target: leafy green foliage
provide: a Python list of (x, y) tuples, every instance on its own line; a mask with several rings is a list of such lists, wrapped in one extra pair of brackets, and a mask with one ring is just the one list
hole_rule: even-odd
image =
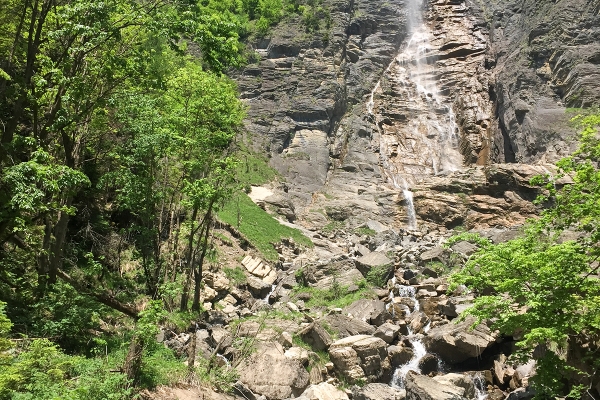
[[(555, 177), (537, 177), (535, 183), (545, 185), (547, 192), (539, 201), (551, 201), (552, 207), (542, 213), (541, 219), (531, 222), (522, 237), (505, 243), (494, 245), (488, 241), (463, 235), (462, 239), (469, 239), (480, 245), (480, 250), (469, 259), (463, 270), (453, 276), (453, 285), (464, 284), (479, 293), (493, 292), (476, 298), (474, 306), (466, 312), (476, 316), (479, 320), (492, 319), (493, 327), (508, 335), (517, 335), (521, 356), (525, 358), (537, 358), (537, 373), (532, 379), (539, 399), (563, 395), (578, 398), (583, 385), (588, 385), (595, 371), (599, 368), (600, 312), (600, 286), (598, 265), (600, 236), (600, 171), (597, 164), (600, 159), (600, 143), (598, 135), (600, 115), (577, 118), (583, 127), (581, 147), (575, 154), (559, 163), (559, 175)], [(558, 184), (563, 176), (569, 176), (573, 182), (564, 186)]]
[(218, 214), (219, 218), (239, 230), (249, 242), (261, 252), (266, 259), (271, 260), (278, 260), (278, 254), (273, 247), (273, 243), (277, 243), (283, 238), (292, 237), (296, 243), (309, 247), (313, 246), (312, 242), (297, 229), (293, 229), (281, 224), (264, 210), (259, 207), (245, 194), (239, 193), (229, 202), (225, 206)]
[(377, 266), (371, 268), (368, 272), (366, 278), (367, 281), (374, 286), (379, 287), (384, 287), (387, 282), (389, 276), (391, 271), (389, 266)]

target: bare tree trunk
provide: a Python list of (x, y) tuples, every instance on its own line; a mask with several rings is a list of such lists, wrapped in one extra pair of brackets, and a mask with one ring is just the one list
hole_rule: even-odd
[(194, 280), (195, 284), (194, 291), (194, 298), (192, 308), (193, 311), (200, 311), (200, 300), (202, 277), (203, 268), (203, 264), (206, 254), (208, 247), (208, 238), (210, 233), (212, 221), (212, 218), (209, 214), (205, 221), (202, 234), (203, 235), (201, 244), (202, 248), (200, 258), (197, 265), (194, 269)]
[(191, 376), (194, 372), (195, 366), (196, 352), (197, 328), (196, 324), (194, 322), (194, 331), (191, 339), (191, 343), (188, 349), (188, 371)]
[(134, 336), (131, 341), (125, 361), (123, 367), (123, 371), (130, 380), (135, 384), (139, 381), (140, 374), (142, 362), (142, 357), (144, 345), (142, 341), (137, 337)]

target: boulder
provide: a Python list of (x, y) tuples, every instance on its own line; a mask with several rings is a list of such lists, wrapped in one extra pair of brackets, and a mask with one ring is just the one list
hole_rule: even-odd
[(239, 376), (239, 380), (253, 392), (265, 396), (270, 399), (275, 400), (281, 400), (286, 399), (292, 396), (298, 396), (305, 390), (309, 383), (309, 375), (302, 365), (297, 361), (286, 357), (280, 344), (275, 342), (259, 344), (257, 351), (241, 363), (238, 368)]
[(299, 336), (315, 350), (320, 351), (327, 350), (333, 341), (330, 334), (325, 330), (321, 324), (317, 321), (310, 324), (299, 332), (298, 333)]
[(429, 322), (429, 319), (426, 314), (420, 311), (412, 313), (409, 320), (410, 328), (413, 334), (419, 333)]
[(406, 376), (405, 382), (406, 392), (406, 400), (459, 400), (468, 399), (464, 395), (466, 390), (452, 384), (443, 384), (433, 379), (423, 375), (421, 375), (413, 371), (409, 371)]
[(431, 373), (439, 371), (439, 360), (435, 355), (431, 354), (427, 354), (421, 358), (418, 363), (418, 367), (422, 374), (427, 375)]
[(400, 330), (400, 327), (394, 324), (386, 322), (378, 327), (373, 336), (380, 338), (389, 344), (393, 342), (397, 337)]
[(380, 326), (389, 319), (392, 319), (392, 315), (386, 310), (386, 306), (384, 302), (379, 300), (360, 299), (344, 309), (345, 313), (376, 326)]
[(476, 390), (475, 385), (473, 379), (469, 376), (461, 374), (453, 373), (442, 375), (433, 377), (434, 380), (442, 384), (447, 385), (454, 385), (462, 388), (465, 390), (464, 395), (467, 398), (471, 399), (476, 397)]
[(375, 327), (359, 319), (340, 314), (330, 314), (324, 317), (324, 321), (338, 334), (339, 338), (343, 338), (356, 335), (373, 335), (376, 329)]
[(297, 400), (347, 400), (349, 399), (347, 394), (329, 383), (322, 382), (316, 385), (312, 385), (307, 388)]
[(271, 291), (272, 287), (271, 285), (259, 279), (252, 276), (248, 276), (246, 284), (247, 288), (250, 292), (256, 298), (263, 298)]
[(395, 367), (406, 364), (412, 359), (414, 355), (414, 351), (411, 347), (403, 346), (389, 346), (387, 351), (391, 361), (393, 367)]
[(383, 383), (371, 383), (361, 387), (363, 388), (357, 386), (353, 387), (352, 398), (354, 400), (404, 400), (406, 396), (405, 390), (400, 390)]
[(437, 354), (444, 361), (451, 364), (456, 364), (481, 355), (485, 349), (495, 343), (496, 337), (484, 323), (479, 325), (474, 329), (470, 329), (475, 320), (471, 317), (458, 324), (451, 323), (433, 328), (428, 333), (424, 340), (424, 343), (429, 352)]
[(305, 349), (300, 347), (292, 347), (287, 350), (286, 350), (284, 354), (287, 358), (298, 361), (301, 364), (305, 366), (308, 365), (309, 359), (309, 354), (308, 350)]
[(376, 268), (382, 268), (389, 267), (389, 273), (393, 273), (393, 261), (389, 259), (385, 253), (381, 252), (374, 251), (365, 255), (361, 257), (356, 260), (357, 267), (362, 274), (366, 276), (371, 269)]
[(475, 245), (469, 242), (465, 241), (460, 241), (451, 246), (452, 251), (453, 251), (467, 257), (473, 254), (473, 253), (477, 251), (478, 247)]
[(329, 346), (329, 355), (336, 368), (343, 375), (353, 380), (362, 379), (366, 379), (370, 381), (380, 378), (389, 367), (387, 360), (387, 345), (382, 339), (366, 335), (357, 335), (338, 340)]
[(445, 262), (446, 257), (445, 256), (446, 251), (443, 247), (437, 246), (430, 250), (421, 253), (420, 258), (423, 265), (433, 261)]

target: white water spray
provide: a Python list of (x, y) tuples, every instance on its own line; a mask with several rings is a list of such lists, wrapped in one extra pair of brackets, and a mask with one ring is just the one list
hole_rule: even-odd
[(370, 95), (366, 105), (367, 112), (373, 119), (379, 134), (380, 150), (380, 165), (389, 182), (403, 193), (407, 212), (407, 224), (410, 229), (417, 229), (417, 222), (412, 193), (410, 187), (428, 176), (459, 170), (462, 164), (462, 158), (458, 149), (458, 131), (454, 113), (448, 100), (440, 91), (437, 83), (438, 77), (435, 62), (435, 53), (431, 44), (432, 32), (422, 18), (424, 0), (407, 0), (407, 22), (410, 38), (397, 56), (386, 69), (384, 75), (390, 75), (397, 79), (390, 84), (398, 88), (398, 94), (403, 101), (398, 113), (407, 116), (407, 122), (391, 131), (384, 131), (380, 125), (382, 118), (378, 115), (375, 103), (376, 94), (381, 91), (381, 81), (377, 82)]

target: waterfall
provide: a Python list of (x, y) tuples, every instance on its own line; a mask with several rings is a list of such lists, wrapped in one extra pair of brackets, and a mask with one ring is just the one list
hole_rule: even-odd
[(372, 117), (379, 135), (380, 149), (380, 165), (388, 181), (404, 194), (409, 229), (416, 229), (417, 222), (411, 187), (429, 176), (461, 170), (462, 162), (459, 147), (458, 129), (455, 116), (449, 99), (445, 97), (438, 87), (438, 73), (435, 63), (435, 52), (431, 42), (433, 34), (423, 18), (424, 0), (408, 0), (406, 7), (409, 38), (395, 58), (383, 73), (390, 78), (387, 84), (396, 90), (395, 96), (388, 100), (387, 107), (395, 106), (394, 113), (406, 116), (406, 120), (390, 128), (382, 128), (380, 123), (383, 119), (375, 103), (377, 94), (382, 92), (382, 81), (377, 82), (366, 103), (367, 114)]
[[(390, 383), (391, 386), (400, 389), (404, 388), (405, 380), (408, 371), (414, 371), (420, 373), (419, 362), (427, 353), (424, 345), (422, 341), (422, 335), (416, 335), (409, 326), (408, 328), (408, 336), (407, 336), (413, 350), (413, 357), (405, 364), (400, 366), (395, 370)], [(413, 313), (420, 310), (419, 302), (416, 298), (416, 290), (413, 286), (395, 285), (393, 286), (390, 292), (390, 296), (392, 308), (393, 309), (394, 289), (398, 292), (398, 297), (410, 298), (413, 302)], [(429, 330), (430, 323), (424, 329), (425, 332)]]

